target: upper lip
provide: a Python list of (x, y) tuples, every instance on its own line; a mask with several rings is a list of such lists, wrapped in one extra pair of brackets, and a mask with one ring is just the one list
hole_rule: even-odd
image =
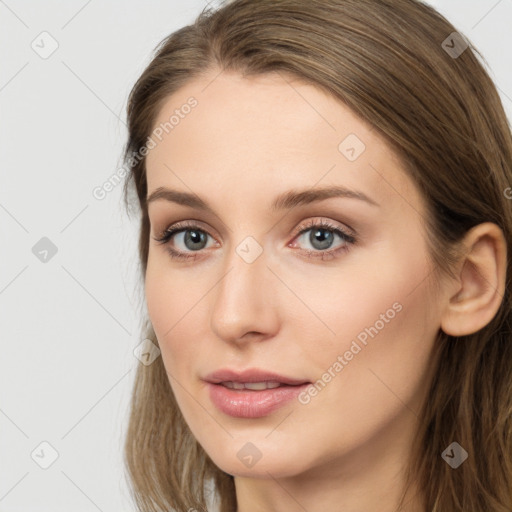
[(232, 382), (251, 383), (269, 381), (277, 382), (288, 385), (297, 385), (309, 383), (309, 381), (302, 379), (295, 379), (261, 369), (255, 368), (241, 371), (226, 369), (221, 369), (208, 374), (204, 379), (205, 381), (216, 384), (223, 382)]

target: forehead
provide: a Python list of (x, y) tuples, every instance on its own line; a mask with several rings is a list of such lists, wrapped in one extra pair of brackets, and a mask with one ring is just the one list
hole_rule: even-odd
[(421, 202), (421, 198), (405, 172), (397, 155), (372, 126), (364, 122), (340, 101), (318, 88), (284, 74), (274, 73), (249, 77), (218, 71), (195, 79), (166, 99), (154, 123), (152, 138), (156, 146), (147, 153), (148, 193), (162, 186), (192, 191), (202, 195), (223, 192), (222, 200), (235, 200), (234, 194), (245, 196), (264, 197), (293, 187), (302, 188), (335, 184), (357, 189), (381, 202), (400, 201)]

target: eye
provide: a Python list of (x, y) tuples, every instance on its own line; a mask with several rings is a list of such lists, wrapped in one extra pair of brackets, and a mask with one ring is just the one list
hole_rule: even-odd
[[(154, 238), (159, 243), (168, 245), (167, 249), (173, 259), (188, 259), (197, 257), (193, 254), (187, 254), (187, 251), (196, 252), (200, 251), (205, 248), (205, 243), (210, 235), (196, 225), (193, 225), (185, 223), (178, 223), (167, 229), (158, 237)], [(185, 247), (184, 249), (175, 249), (169, 245), (172, 238), (174, 244), (178, 243)]]
[[(338, 227), (325, 220), (311, 220), (305, 226), (301, 226), (298, 234), (295, 239), (306, 239), (306, 243), (309, 243), (314, 249), (303, 249), (307, 257), (316, 258), (320, 258), (323, 260), (335, 258), (340, 253), (349, 250), (350, 246), (356, 243), (356, 238)], [(337, 236), (343, 242), (339, 247), (332, 249), (331, 248)], [(293, 247), (296, 244), (289, 244)], [(309, 236), (304, 236), (309, 232)]]
[[(300, 239), (306, 238), (306, 243), (310, 243), (313, 249), (302, 249), (308, 258), (332, 259), (340, 253), (348, 250), (350, 246), (356, 243), (356, 238), (335, 225), (325, 220), (310, 220), (307, 224), (300, 226), (298, 234), (294, 237), (294, 241)], [(167, 229), (158, 237), (153, 239), (161, 244), (166, 245), (171, 258), (181, 260), (195, 259), (200, 251), (206, 248), (208, 237), (214, 238), (196, 224), (178, 223)], [(342, 242), (338, 248), (330, 249), (337, 236)], [(177, 249), (170, 244), (172, 239), (174, 245), (180, 245), (184, 248)], [(296, 247), (297, 243), (293, 242), (287, 246)], [(310, 231), (309, 237), (303, 236)]]

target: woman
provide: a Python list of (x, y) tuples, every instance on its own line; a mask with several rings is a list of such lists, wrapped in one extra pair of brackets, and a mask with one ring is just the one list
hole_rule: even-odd
[(126, 442), (126, 461), (138, 510), (209, 510), (234, 511), (466, 511), (505, 512), (512, 508), (511, 414), (512, 410), (512, 307), (510, 298), (512, 234), (512, 140), (508, 122), (495, 87), (470, 43), (432, 8), (416, 0), (234, 0), (215, 12), (207, 11), (162, 42), (154, 58), (135, 85), (128, 106), (129, 137), (125, 156), (131, 171), (126, 193), (134, 187), (141, 214), (140, 259), (148, 311), (146, 336), (162, 354), (138, 369)]

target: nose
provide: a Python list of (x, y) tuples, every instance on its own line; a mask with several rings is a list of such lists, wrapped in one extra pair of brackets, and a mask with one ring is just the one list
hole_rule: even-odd
[(240, 344), (254, 339), (262, 340), (274, 336), (278, 329), (279, 321), (278, 294), (279, 281), (267, 266), (267, 260), (264, 250), (253, 262), (241, 256), (234, 248), (226, 262), (223, 275), (211, 296), (211, 329), (217, 337), (229, 343)]

